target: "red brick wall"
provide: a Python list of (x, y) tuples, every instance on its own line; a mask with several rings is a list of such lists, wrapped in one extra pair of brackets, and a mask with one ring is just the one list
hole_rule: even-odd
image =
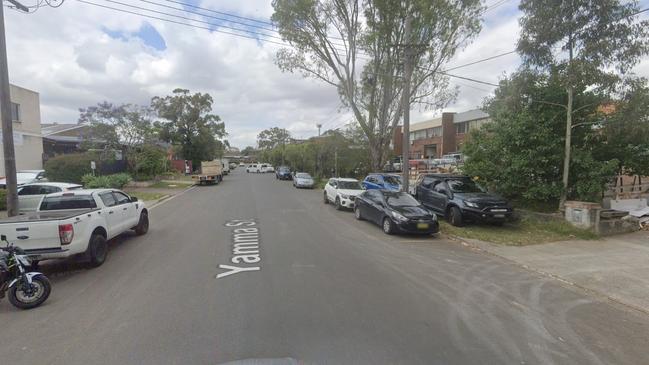
[(426, 145), (436, 144), (437, 149), (436, 154), (437, 157), (441, 157), (442, 147), (443, 142), (441, 137), (432, 137), (432, 138), (416, 140), (411, 144), (410, 148), (410, 152), (411, 158), (417, 158), (415, 159), (424, 158), (422, 157), (424, 154)]

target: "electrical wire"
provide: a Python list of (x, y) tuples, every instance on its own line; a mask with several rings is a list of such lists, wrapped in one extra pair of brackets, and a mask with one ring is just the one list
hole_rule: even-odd
[(149, 15), (131, 11), (123, 9), (116, 8), (83, 0), (76, 0), (79, 2), (86, 4), (129, 14), (136, 15), (147, 18), (154, 19), (167, 22), (194, 28), (201, 29), (224, 34), (245, 38), (267, 43), (276, 44), (282, 46), (286, 46), (285, 43), (276, 42), (271, 40), (261, 39), (252, 36), (236, 33), (228, 32), (208, 27), (191, 24)]
[[(275, 39), (279, 42), (285, 42), (281, 36), (258, 32), (247, 29), (243, 29), (221, 24), (212, 23), (206, 21), (169, 13), (129, 4), (114, 0), (102, 0), (110, 3), (117, 4), (122, 6), (156, 14), (172, 17), (192, 22), (195, 22), (212, 26), (243, 32), (273, 39)], [(344, 55), (346, 54), (346, 50), (334, 47), (332, 47), (337, 53)], [(125, 10), (112, 7), (104, 6), (103, 7), (114, 10)], [(129, 12), (130, 13), (138, 15), (145, 15), (141, 13)], [(148, 0), (144, 2), (153, 3)], [(157, 17), (153, 17), (151, 18), (158, 19)], [(288, 44), (282, 43), (283, 44), (288, 46)], [(331, 43), (336, 46), (337, 44)], [(95, 3), (93, 4), (97, 5), (99, 4)], [(345, 46), (343, 45), (338, 45), (339, 46)]]

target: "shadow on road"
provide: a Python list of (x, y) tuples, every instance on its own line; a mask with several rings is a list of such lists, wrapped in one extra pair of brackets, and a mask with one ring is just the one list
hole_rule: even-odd
[[(40, 263), (36, 271), (44, 273), (53, 283), (57, 281), (65, 279), (77, 274), (85, 272), (93, 269), (86, 260), (84, 255), (81, 254), (69, 259), (55, 260), (48, 260)], [(133, 241), (134, 238), (138, 237), (134, 232), (128, 231), (112, 239), (108, 243), (109, 248), (108, 255), (109, 255), (108, 259), (118, 251), (125, 248), (125, 245)]]

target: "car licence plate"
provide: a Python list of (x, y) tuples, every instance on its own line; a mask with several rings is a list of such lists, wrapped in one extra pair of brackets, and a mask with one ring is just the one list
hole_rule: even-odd
[(429, 228), (429, 224), (427, 223), (417, 223), (417, 229), (427, 229)]
[(494, 218), (503, 218), (506, 216), (503, 214), (496, 214), (495, 213)]

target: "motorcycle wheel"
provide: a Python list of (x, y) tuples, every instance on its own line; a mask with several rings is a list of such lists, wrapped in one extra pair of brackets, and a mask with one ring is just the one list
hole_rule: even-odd
[(18, 283), (10, 289), (8, 298), (12, 305), (20, 309), (31, 309), (40, 306), (49, 297), (51, 290), (51, 285), (48, 279), (43, 275), (36, 275), (32, 280), (33, 292), (29, 294), (25, 292), (22, 281)]

